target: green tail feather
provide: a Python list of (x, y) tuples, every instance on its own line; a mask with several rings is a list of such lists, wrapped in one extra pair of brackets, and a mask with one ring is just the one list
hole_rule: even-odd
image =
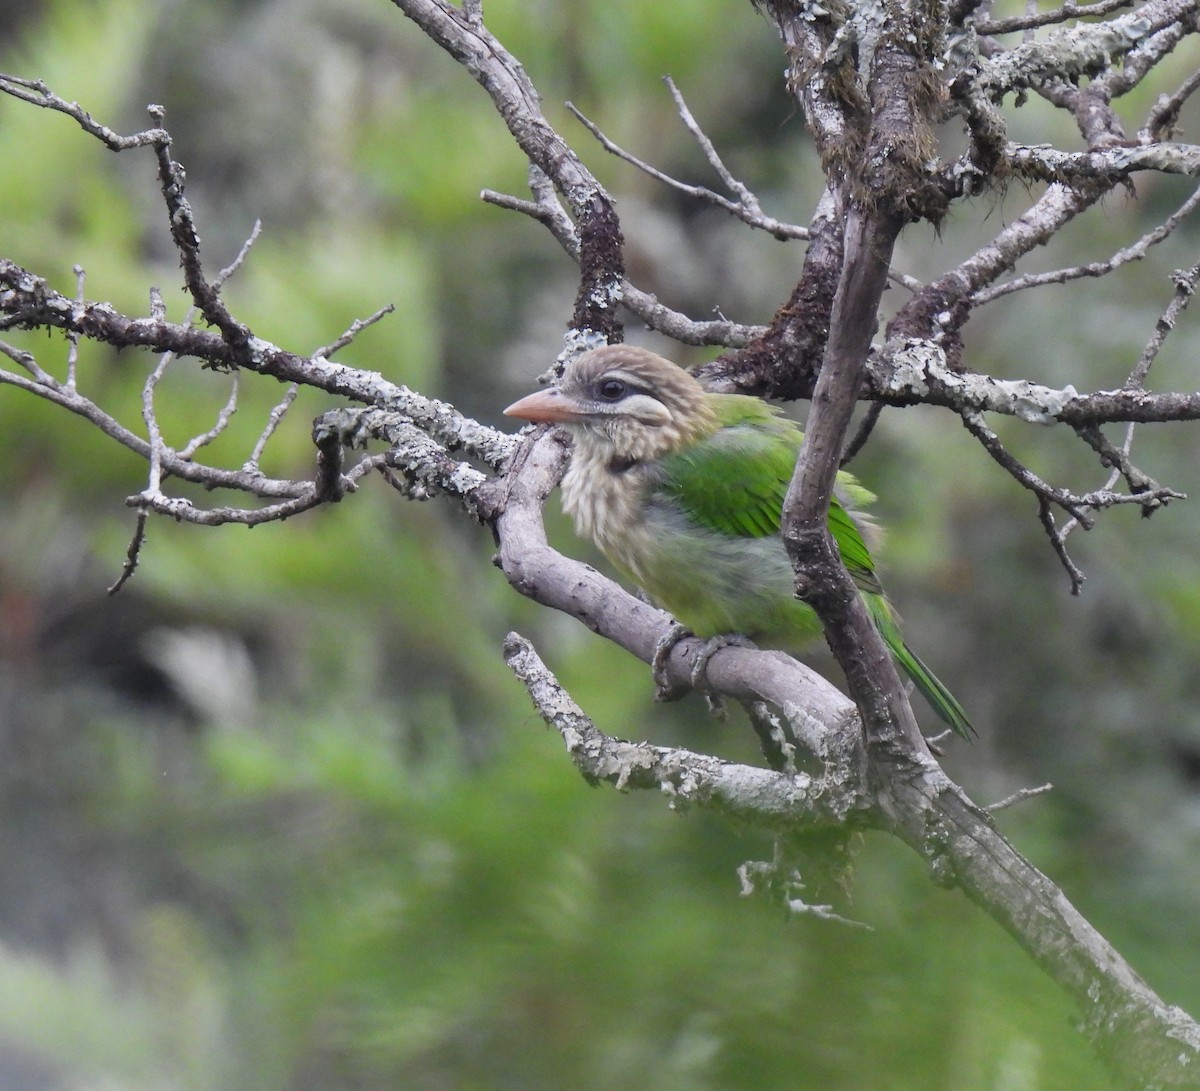
[(911, 679), (922, 695), (941, 719), (958, 735), (968, 740), (977, 733), (960, 703), (946, 687), (910, 649), (901, 641), (898, 647), (889, 646), (895, 661)]
[(920, 658), (907, 647), (886, 601), (880, 595), (866, 594), (863, 598), (895, 662), (908, 676), (935, 712), (957, 735), (968, 740), (977, 733), (961, 704)]

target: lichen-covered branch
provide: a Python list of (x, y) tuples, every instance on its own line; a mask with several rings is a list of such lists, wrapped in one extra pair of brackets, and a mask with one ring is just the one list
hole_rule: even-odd
[(862, 804), (862, 798), (828, 778), (815, 778), (803, 773), (781, 774), (760, 767), (738, 764), (688, 750), (630, 742), (603, 734), (550, 673), (529, 641), (513, 632), (505, 639), (504, 654), (508, 666), (526, 688), (543, 718), (558, 731), (569, 755), (589, 783), (608, 783), (619, 790), (658, 789), (676, 808), (695, 804), (730, 817), (754, 822), (755, 826), (786, 829), (791, 832), (842, 827), (849, 813)]
[[(600, 731), (559, 684), (527, 640), (511, 633), (505, 643), (505, 658), (548, 724), (557, 730), (572, 761), (590, 782), (606, 782), (621, 790), (659, 790), (671, 805), (696, 805), (788, 835), (826, 829), (880, 829), (899, 837), (921, 856), (935, 882), (959, 887), (1006, 930), (1077, 1003), (1085, 1015), (1086, 1032), (1120, 1077), (1133, 1086), (1142, 1086), (1152, 1070), (1156, 1086), (1186, 1088), (1200, 1059), (1200, 1028), (1185, 1012), (1164, 1003), (1051, 882), (1018, 853), (996, 829), (987, 811), (971, 802), (931, 759), (904, 749), (876, 748), (869, 766), (854, 749), (845, 753), (852, 761), (825, 765), (822, 777), (736, 765), (682, 749), (627, 742)], [(509, 485), (508, 506), (499, 516), (504, 569), (520, 590), (547, 605), (569, 610), (592, 628), (635, 649), (646, 650), (653, 639), (655, 610), (619, 591), (605, 595), (586, 585), (604, 577), (549, 550), (540, 528), (539, 501), (554, 478), (558, 454), (549, 435), (542, 437)], [(812, 691), (803, 673), (773, 689), (777, 701), (795, 684), (806, 702), (807, 738), (844, 739), (851, 708), (845, 699)], [(712, 658), (711, 680), (742, 679), (749, 665), (772, 654), (728, 647)], [(687, 665), (673, 662), (671, 669), (686, 673)]]
[[(936, 881), (960, 887), (1007, 930), (1085, 1010), (1090, 1031), (1117, 1071), (1132, 1080), (1147, 1069), (1161, 1086), (1184, 1086), (1200, 1056), (1197, 1025), (1159, 1000), (1047, 880), (1023, 860), (931, 759), (885, 652), (825, 534), (827, 505), (855, 404), (944, 406), (965, 423), (990, 457), (1037, 499), (1039, 519), (1076, 586), (1083, 578), (1063, 545), (1069, 532), (1112, 504), (1137, 504), (1147, 513), (1180, 496), (1133, 463), (1129, 432), (1120, 446), (1099, 431), (1104, 422), (1196, 421), (1200, 393), (1145, 390), (1146, 370), (1196, 288), (1200, 266), (1183, 274), (1123, 389), (1089, 392), (979, 374), (964, 357), (963, 328), (977, 309), (1005, 294), (1079, 276), (1109, 276), (1145, 254), (1190, 214), (1197, 197), (1108, 261), (1002, 281), (1022, 260), (1135, 173), (1200, 174), (1198, 146), (1172, 141), (1170, 129), (1200, 82), (1188, 78), (1150, 110), (1137, 139), (1128, 139), (1113, 105), (1196, 31), (1198, 0), (1154, 0), (1112, 18), (1121, 0), (992, 21), (975, 3), (816, 4), (801, 0), (760, 0), (783, 41), (788, 89), (804, 113), (824, 188), (808, 223), (787, 224), (764, 214), (750, 185), (733, 176), (673, 85), (677, 110), (727, 194), (679, 182), (666, 171), (623, 152), (592, 125), (605, 146), (674, 190), (724, 209), (752, 227), (807, 244), (799, 273), (767, 325), (697, 320), (666, 307), (628, 281), (615, 203), (576, 151), (547, 121), (530, 75), (485, 25), (479, 0), (395, 0), (395, 6), (481, 85), (529, 165), (530, 200), (485, 191), (485, 200), (538, 220), (580, 269), (565, 350), (622, 337), (621, 309), (683, 344), (719, 344), (730, 350), (697, 373), (712, 388), (814, 399), (806, 441), (785, 521), (802, 590), (821, 616), (862, 715), (830, 684), (781, 654), (730, 646), (714, 654), (706, 670), (708, 686), (751, 705), (777, 769), (746, 768), (690, 752), (619, 741), (601, 733), (563, 691), (527, 642), (511, 636), (505, 655), (585, 776), (624, 788), (647, 788), (775, 830), (886, 829), (919, 853)], [(3, 342), (0, 382), (76, 414), (147, 461), (146, 486), (128, 498), (138, 520), (118, 586), (135, 570), (151, 512), (203, 525), (267, 522), (343, 499), (376, 472), (414, 500), (441, 495), (495, 530), (500, 570), (521, 594), (569, 614), (648, 663), (671, 618), (547, 545), (540, 512), (568, 457), (559, 436), (542, 430), (511, 437), (371, 371), (347, 367), (330, 358), (388, 310), (383, 308), (316, 351), (295, 352), (263, 340), (229, 311), (220, 295), (225, 276), (206, 274), (193, 215), (160, 108), (151, 107), (152, 129), (121, 137), (37, 81), (0, 76), (0, 93), (67, 116), (115, 152), (151, 148), (184, 285), (210, 330), (167, 321), (161, 297), (152, 294), (148, 316), (131, 316), (86, 298), (81, 270), (74, 298), (55, 291), (38, 275), (0, 256), (0, 329), (61, 330), (67, 337), (65, 369)], [(957, 199), (1016, 179), (1050, 182), (992, 240), (924, 285), (891, 269), (892, 243), (913, 219), (938, 223)], [(1005, 449), (986, 414), (1071, 428), (1109, 473), (1106, 484), (1090, 492), (1072, 493), (1034, 474)], [(188, 362), (233, 373), (229, 398), (204, 429), (175, 449), (157, 426), (158, 379)], [(160, 354), (142, 389), (141, 434), (87, 397), (89, 343)], [(348, 402), (317, 418), (310, 480), (271, 480), (258, 467), (304, 386)], [(1005, 96), (1030, 91), (1070, 115), (1084, 138), (1084, 150), (1017, 143), (1009, 138)], [(238, 467), (197, 462), (228, 425), (255, 375), (286, 383)], [(881, 295), (890, 278), (913, 291), (874, 346)], [(701, 642), (682, 639), (666, 662), (667, 679), (686, 687)], [(172, 481), (231, 491), (238, 502), (208, 505), (165, 492)], [(967, 152), (944, 153), (940, 128), (956, 118), (968, 127)], [(820, 774), (797, 773), (785, 758), (792, 742)], [(1025, 39), (1008, 47), (995, 37), (1017, 32)]]
[(1047, 81), (1076, 80), (1103, 72), (1155, 33), (1195, 12), (1195, 0), (1153, 0), (1133, 12), (1096, 23), (1082, 23), (1074, 27), (1055, 30), (1040, 39), (1026, 42), (997, 54), (981, 63), (980, 85), (989, 96), (997, 99), (1005, 94), (1036, 86)]

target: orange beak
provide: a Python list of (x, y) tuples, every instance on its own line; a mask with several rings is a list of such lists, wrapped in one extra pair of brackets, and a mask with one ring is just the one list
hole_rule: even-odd
[(557, 388), (552, 387), (531, 394), (515, 402), (503, 411), (508, 416), (534, 422), (560, 423), (577, 420), (582, 415), (577, 406), (563, 395)]

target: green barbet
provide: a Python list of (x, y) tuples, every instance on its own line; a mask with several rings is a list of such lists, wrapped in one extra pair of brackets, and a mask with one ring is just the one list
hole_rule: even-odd
[[(529, 395), (507, 408), (505, 414), (524, 420), (562, 424), (574, 437), (574, 451), (562, 484), (563, 504), (580, 536), (591, 538), (609, 559), (699, 638), (743, 634), (761, 645), (796, 652), (822, 631), (814, 611), (794, 596), (794, 574), (780, 534), (781, 511), (804, 433), (773, 406), (753, 396), (706, 392), (688, 372), (646, 349), (612, 344), (576, 356), (555, 386)], [(832, 499), (827, 523), (841, 556), (893, 658), (942, 719), (960, 736), (969, 737), (973, 729), (960, 703), (905, 643), (879, 580), (861, 530), (840, 498)], [(839, 492), (848, 500), (868, 501), (871, 495), (844, 472), (838, 475)]]

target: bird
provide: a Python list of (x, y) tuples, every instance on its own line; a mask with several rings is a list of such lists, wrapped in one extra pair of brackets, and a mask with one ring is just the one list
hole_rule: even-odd
[[(587, 351), (568, 361), (556, 383), (515, 401), (503, 413), (520, 420), (561, 425), (574, 439), (570, 463), (561, 484), (563, 506), (580, 538), (590, 539), (617, 568), (696, 636), (715, 641), (728, 634), (751, 639), (757, 645), (797, 653), (822, 633), (815, 611), (794, 595), (794, 572), (780, 532), (783, 503), (804, 438), (801, 428), (770, 403), (751, 395), (709, 392), (688, 371), (646, 348), (616, 343)], [(958, 735), (969, 739), (975, 730), (959, 701), (904, 642), (896, 615), (885, 596), (867, 543), (874, 526), (853, 508), (874, 499), (848, 472), (839, 471), (837, 491), (829, 506), (828, 526), (841, 557), (891, 655), (939, 717)]]

